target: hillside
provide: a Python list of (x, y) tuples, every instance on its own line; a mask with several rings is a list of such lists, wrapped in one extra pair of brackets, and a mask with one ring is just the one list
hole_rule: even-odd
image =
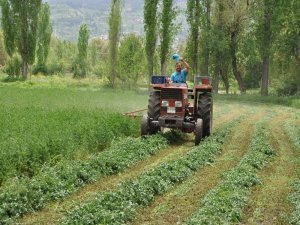
[[(51, 7), (52, 19), (54, 27), (54, 34), (59, 37), (68, 40), (74, 41), (77, 39), (77, 35), (80, 24), (87, 23), (90, 27), (92, 37), (102, 35), (106, 36), (108, 33), (108, 26), (107, 22), (110, 10), (110, 0), (47, 0)], [(122, 28), (122, 33), (133, 32), (139, 34), (143, 34), (143, 0), (124, 0)], [(181, 11), (177, 19), (185, 22), (184, 14), (185, 6), (185, 0), (176, 0), (176, 3)]]

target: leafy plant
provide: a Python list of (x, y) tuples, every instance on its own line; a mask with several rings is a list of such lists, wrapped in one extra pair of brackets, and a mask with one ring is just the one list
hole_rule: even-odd
[(82, 205), (75, 206), (73, 210), (67, 213), (66, 217), (63, 219), (62, 224), (124, 224), (135, 216), (138, 208), (143, 206), (147, 206), (153, 200), (155, 196), (163, 194), (169, 190), (176, 184), (181, 182), (191, 175), (195, 171), (215, 161), (216, 155), (222, 151), (222, 146), (226, 138), (230, 133), (232, 129), (239, 121), (239, 120), (227, 124), (214, 135), (204, 140), (201, 146), (194, 147), (185, 157), (162, 164), (142, 174), (134, 181), (128, 181), (120, 184), (118, 188), (109, 192), (99, 194)]
[(13, 180), (9, 183), (1, 188), (0, 193), (0, 201), (2, 205), (0, 207), (0, 224), (7, 223), (13, 219), (21, 216), (29, 212), (43, 208), (46, 202), (60, 199), (72, 193), (85, 184), (93, 182), (106, 175), (110, 175), (120, 173), (138, 162), (150, 156), (155, 154), (168, 146), (168, 140), (158, 135), (146, 138), (126, 138), (113, 142), (112, 146), (106, 151), (94, 156), (89, 160), (78, 160), (63, 162), (53, 167), (44, 167), (41, 173), (31, 179), (27, 178)]
[(201, 204), (201, 207), (187, 220), (186, 224), (192, 225), (193, 224), (221, 224), (238, 223), (242, 216), (243, 209), (247, 203), (251, 188), (256, 185), (261, 184), (260, 180), (257, 176), (257, 172), (265, 166), (274, 153), (274, 151), (268, 143), (266, 143), (267, 137), (267, 132), (262, 123), (256, 125), (256, 129), (251, 141), (248, 152), (240, 162), (237, 167), (225, 173), (222, 178), (222, 182), (217, 187), (213, 189), (206, 195)]
[(106, 113), (100, 110), (85, 110), (69, 109), (49, 111), (42, 108), (32, 107), (19, 108), (18, 106), (11, 106), (0, 108), (0, 115), (2, 119), (0, 126), (1, 131), (0, 136), (0, 166), (1, 170), (0, 175), (0, 183), (4, 182), (11, 177), (34, 176), (40, 169), (42, 165), (53, 164), (63, 158), (71, 160), (77, 157), (80, 158), (101, 151), (109, 146), (111, 142), (114, 138), (129, 136), (137, 136), (139, 131), (139, 121), (126, 118), (120, 114), (114, 113)]

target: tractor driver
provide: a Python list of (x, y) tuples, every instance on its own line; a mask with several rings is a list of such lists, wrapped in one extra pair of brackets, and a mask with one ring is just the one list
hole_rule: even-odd
[(171, 79), (172, 83), (186, 83), (186, 78), (189, 73), (189, 72), (191, 68), (189, 64), (182, 58), (180, 60), (184, 65), (184, 67), (186, 68), (182, 69), (181, 63), (177, 62), (176, 65), (176, 71), (171, 75)]

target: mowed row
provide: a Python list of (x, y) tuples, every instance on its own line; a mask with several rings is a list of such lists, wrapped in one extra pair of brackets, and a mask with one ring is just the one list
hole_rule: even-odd
[[(299, 119), (295, 110), (273, 106), (242, 104), (227, 102), (216, 102), (214, 114), (214, 137), (205, 140), (198, 148), (193, 147), (193, 136), (178, 136), (179, 142), (173, 142), (169, 145), (146, 156), (141, 158), (131, 165), (117, 172), (100, 176), (78, 188), (56, 201), (48, 201), (41, 207), (33, 212), (24, 213), (19, 219), (17, 214), (4, 223), (35, 224), (152, 224), (201, 224), (205, 221), (222, 221), (230, 223), (255, 224), (286, 224), (290, 222), (295, 206), (290, 201), (294, 191), (293, 184), (299, 177), (299, 166), (296, 159), (300, 156), (300, 150), (295, 138), (291, 138), (289, 132), (299, 132)], [(218, 199), (226, 199), (225, 209), (217, 211), (220, 206)], [(231, 191), (232, 186), (241, 189), (237, 197)], [(207, 207), (208, 203), (216, 203), (215, 211)], [(238, 181), (242, 177), (240, 184), (232, 183), (231, 176), (237, 176), (233, 179)], [(136, 194), (123, 193), (126, 188)], [(290, 124), (295, 125), (293, 131), (289, 130)], [(145, 181), (153, 179), (153, 183)], [(241, 177), (240, 171), (245, 171)]]

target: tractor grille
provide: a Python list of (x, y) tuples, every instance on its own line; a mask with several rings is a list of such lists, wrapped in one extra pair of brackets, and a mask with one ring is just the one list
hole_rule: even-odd
[(182, 90), (180, 89), (171, 89), (167, 88), (169, 89), (162, 89), (161, 94), (161, 99), (167, 99), (182, 100)]

